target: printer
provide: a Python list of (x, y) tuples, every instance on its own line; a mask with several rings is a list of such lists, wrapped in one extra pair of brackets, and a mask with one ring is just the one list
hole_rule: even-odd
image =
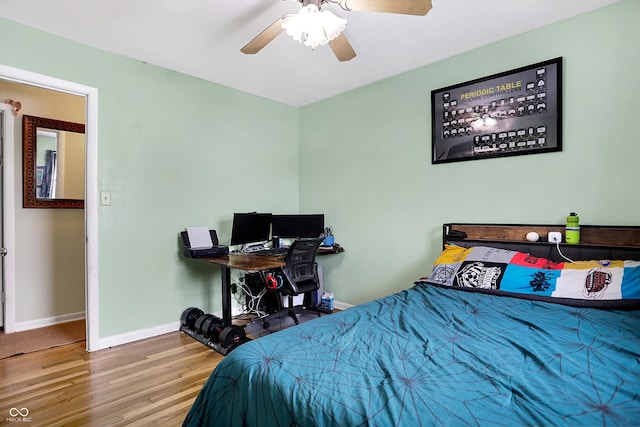
[[(217, 234), (215, 230), (203, 230), (199, 227), (187, 227), (187, 231), (182, 231), (181, 235), (183, 243), (183, 255), (188, 258), (207, 258), (227, 255), (229, 252), (228, 246), (220, 245), (218, 239)], [(192, 245), (192, 239), (196, 244)], [(208, 231), (208, 235), (206, 235), (206, 231)]]

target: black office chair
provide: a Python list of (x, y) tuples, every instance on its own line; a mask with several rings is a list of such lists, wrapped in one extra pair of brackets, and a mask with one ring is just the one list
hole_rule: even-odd
[[(294, 297), (299, 295), (318, 290), (320, 286), (315, 259), (318, 250), (324, 238), (299, 238), (294, 241), (285, 256), (285, 266), (276, 274), (278, 282), (282, 281), (281, 286), (279, 282), (276, 291), (283, 295), (288, 296), (288, 307), (282, 307), (281, 299), (277, 298), (279, 307), (278, 311), (264, 318), (263, 319), (263, 326), (266, 330), (270, 326), (269, 321), (281, 318), (288, 316), (292, 318), (296, 325), (300, 323), (297, 315), (309, 309), (307, 302), (299, 305), (294, 305)], [(317, 315), (320, 316), (319, 310)]]

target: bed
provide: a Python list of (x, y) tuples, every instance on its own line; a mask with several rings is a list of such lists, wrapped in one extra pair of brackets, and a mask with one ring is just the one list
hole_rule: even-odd
[(640, 425), (640, 262), (631, 260), (571, 262), (548, 259), (505, 248), (503, 242), (465, 240), (465, 246), (447, 242), (431, 273), (401, 292), (249, 342), (234, 350), (217, 366), (196, 399), (183, 425), (187, 426), (320, 426), (527, 425), (550, 426)]

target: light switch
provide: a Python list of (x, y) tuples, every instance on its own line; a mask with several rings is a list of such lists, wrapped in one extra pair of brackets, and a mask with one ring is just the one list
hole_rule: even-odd
[(102, 191), (101, 194), (101, 205), (106, 206), (112, 205), (111, 204), (111, 195), (110, 191)]

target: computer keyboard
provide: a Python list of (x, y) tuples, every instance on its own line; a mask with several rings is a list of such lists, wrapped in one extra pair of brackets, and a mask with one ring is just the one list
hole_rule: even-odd
[(284, 255), (288, 252), (288, 248), (284, 247), (280, 248), (265, 248), (267, 249), (257, 251), (252, 253), (252, 255), (265, 256), (277, 256)]

